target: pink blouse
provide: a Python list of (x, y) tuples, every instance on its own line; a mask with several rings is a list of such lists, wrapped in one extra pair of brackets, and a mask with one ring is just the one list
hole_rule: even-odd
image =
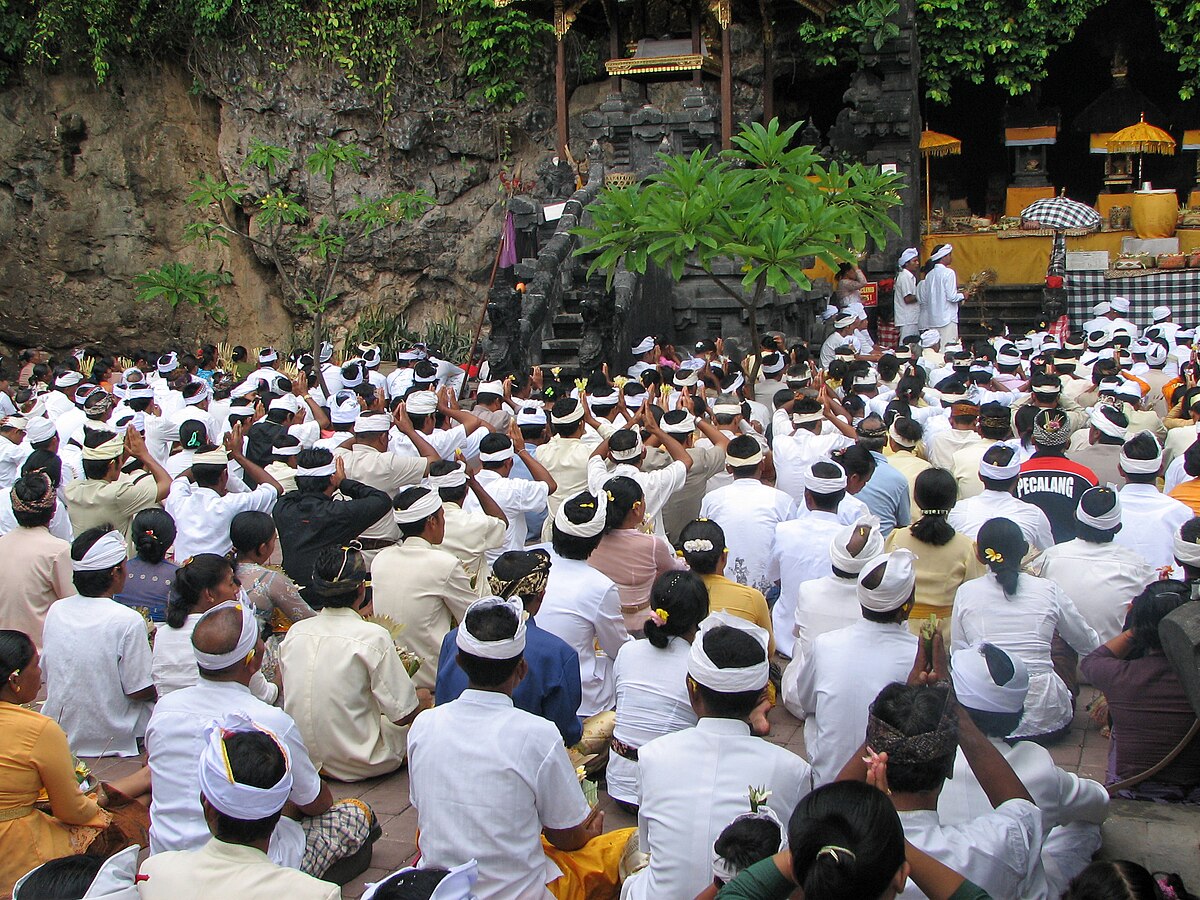
[(635, 529), (620, 529), (607, 533), (588, 559), (588, 563), (616, 583), (620, 595), (622, 616), (629, 633), (640, 633), (644, 623), (650, 616), (650, 596), (654, 580), (664, 572), (686, 568), (684, 561), (676, 556), (669, 543), (662, 537), (644, 533)]

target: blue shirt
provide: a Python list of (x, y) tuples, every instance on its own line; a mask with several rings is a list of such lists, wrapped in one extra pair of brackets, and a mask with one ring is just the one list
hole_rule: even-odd
[(869, 481), (856, 495), (881, 522), (881, 534), (886, 537), (894, 528), (909, 525), (911, 521), (911, 509), (908, 482), (904, 475), (889, 464), (882, 453), (871, 451), (876, 463), (876, 467)]
[(165, 621), (166, 606), (177, 567), (175, 563), (165, 560), (157, 564), (151, 564), (135, 556), (127, 561), (127, 580), (122, 592), (114, 597), (117, 602), (139, 611), (144, 610), (152, 622), (161, 623)]
[[(524, 658), (528, 666), (528, 672), (515, 689), (512, 700), (515, 707), (546, 719), (555, 724), (568, 747), (578, 743), (582, 736), (582, 724), (577, 714), (582, 699), (578, 655), (567, 643), (557, 636), (536, 627), (534, 620), (531, 616), (527, 621), (526, 644)], [(468, 678), (457, 662), (456, 627), (444, 638), (439, 655), (435, 695), (436, 703), (439, 707), (456, 699), (468, 688)]]

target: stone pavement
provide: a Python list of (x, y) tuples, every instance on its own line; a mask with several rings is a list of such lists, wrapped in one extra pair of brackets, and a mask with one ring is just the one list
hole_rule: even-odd
[[(330, 783), (335, 797), (358, 797), (373, 806), (384, 833), (375, 845), (371, 869), (343, 889), (343, 898), (359, 898), (366, 883), (376, 881), (415, 858), (417, 813), (409, 801), (409, 776), (406, 768), (393, 775), (355, 784)], [(1187, 866), (1197, 867), (1196, 837), (1200, 832), (1200, 809), (1167, 810), (1148, 804), (1127, 803), (1115, 805), (1112, 820), (1114, 842), (1120, 849), (1119, 856), (1139, 858), (1131, 849), (1157, 847), (1156, 855), (1175, 871), (1181, 871), (1190, 887), (1200, 882), (1200, 871), (1189, 878)], [(1079, 701), (1078, 712), (1068, 737), (1050, 750), (1057, 764), (1079, 775), (1103, 781), (1109, 742), (1087, 716), (1086, 707), (1096, 693), (1085, 686)], [(780, 706), (769, 715), (773, 730), (767, 740), (804, 755), (803, 724)], [(636, 825), (635, 818), (619, 810), (602, 791), (600, 803), (605, 810), (606, 831)], [(135, 760), (100, 760), (92, 762), (93, 773), (102, 778), (117, 777), (136, 768)], [(1169, 852), (1161, 846), (1165, 836), (1173, 836), (1174, 850)]]

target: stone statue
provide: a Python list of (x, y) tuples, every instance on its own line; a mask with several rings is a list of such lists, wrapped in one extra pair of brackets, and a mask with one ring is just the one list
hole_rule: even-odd
[(493, 379), (526, 369), (521, 337), (522, 325), (522, 294), (507, 284), (497, 284), (488, 292), (487, 315), (491, 330), (485, 344), (485, 349)]
[(545, 157), (537, 164), (535, 171), (537, 178), (537, 198), (545, 200), (558, 200), (568, 198), (576, 188), (576, 176), (571, 166), (566, 160), (557, 160), (553, 157)]

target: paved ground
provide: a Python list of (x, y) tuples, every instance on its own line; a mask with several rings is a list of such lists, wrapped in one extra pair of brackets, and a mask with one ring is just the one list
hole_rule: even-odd
[[(375, 845), (371, 869), (343, 889), (343, 898), (358, 898), (363, 891), (365, 883), (376, 881), (408, 863), (415, 856), (416, 811), (409, 802), (409, 780), (406, 768), (395, 775), (351, 785), (330, 783), (335, 797), (357, 796), (369, 803), (376, 812), (384, 833)], [(1108, 741), (1086, 715), (1085, 708), (1095, 694), (1085, 687), (1078, 706), (1078, 712), (1069, 736), (1050, 750), (1058, 765), (1083, 776), (1103, 781), (1108, 751)], [(771, 713), (772, 733), (767, 740), (804, 754), (803, 724), (780, 707)], [(610, 830), (636, 825), (634, 818), (621, 811), (601, 792), (601, 805), (605, 810), (605, 828)], [(117, 777), (137, 767), (133, 760), (99, 760), (92, 763), (93, 770), (100, 778)]]

